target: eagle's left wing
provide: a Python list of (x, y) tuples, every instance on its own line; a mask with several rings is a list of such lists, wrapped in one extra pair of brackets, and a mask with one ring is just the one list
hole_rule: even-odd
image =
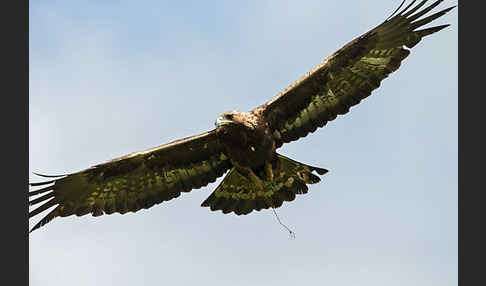
[(43, 202), (43, 204), (29, 213), (29, 217), (35, 216), (51, 207), (57, 206), (33, 227), (32, 231), (51, 221), (54, 217), (74, 215), (80, 216), (90, 213), (94, 216), (99, 216), (103, 214), (134, 212), (177, 197), (183, 192), (188, 192), (193, 189), (202, 187), (222, 176), (232, 165), (223, 153), (223, 148), (219, 142), (216, 132), (213, 130), (202, 134), (175, 141), (155, 148), (140, 152), (136, 152), (90, 168), (79, 172), (70, 174), (50, 181), (38, 183), (30, 183), (30, 186), (44, 186), (42, 189), (29, 191), (29, 196), (43, 195), (28, 202), (30, 206)]
[(442, 0), (437, 1), (422, 10), (418, 11), (428, 0), (423, 0), (415, 6), (413, 1), (399, 13), (361, 36), (352, 41), (327, 58), (319, 65), (279, 94), (269, 102), (256, 108), (255, 112), (262, 113), (269, 124), (278, 147), (285, 143), (296, 140), (323, 126), (329, 121), (334, 120), (338, 115), (347, 113), (350, 107), (357, 104), (363, 99), (370, 95), (372, 91), (380, 86), (380, 82), (391, 73), (399, 68), (402, 60), (408, 56), (410, 51), (404, 47), (412, 48), (424, 37), (440, 30), (450, 25), (443, 25), (417, 30), (417, 29), (450, 11), (453, 7), (445, 9), (422, 19), (418, 19), (437, 6)]

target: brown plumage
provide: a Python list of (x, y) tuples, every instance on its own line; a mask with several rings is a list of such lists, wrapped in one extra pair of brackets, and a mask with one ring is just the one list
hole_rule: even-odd
[(229, 172), (217, 188), (202, 204), (212, 210), (220, 210), (224, 213), (248, 214), (254, 210), (280, 207), (284, 201), (293, 201), (297, 195), (307, 193), (309, 184), (317, 183), (321, 179), (315, 174), (324, 175), (327, 170), (302, 164), (276, 153), (276, 149), (287, 143), (305, 136), (342, 114), (371, 94), (389, 74), (398, 69), (413, 47), (424, 37), (441, 30), (449, 25), (443, 25), (422, 29), (418, 29), (454, 8), (448, 8), (426, 17), (420, 18), (440, 4), (440, 0), (422, 9), (428, 0), (420, 1), (416, 6), (414, 0), (399, 12), (402, 5), (383, 23), (347, 44), (268, 102), (248, 112), (229, 111), (218, 117), (213, 130), (141, 152), (136, 152), (78, 172), (61, 176), (45, 176), (53, 179), (39, 183), (30, 183), (31, 187), (41, 186), (40, 189), (30, 191), (28, 196), (39, 196), (29, 202), (29, 206), (42, 204), (28, 214), (30, 218), (52, 207), (56, 206), (32, 228), (31, 232), (57, 217), (91, 214), (96, 217), (105, 214), (134, 212), (177, 197), (182, 193), (203, 187), (212, 182), (229, 170)]

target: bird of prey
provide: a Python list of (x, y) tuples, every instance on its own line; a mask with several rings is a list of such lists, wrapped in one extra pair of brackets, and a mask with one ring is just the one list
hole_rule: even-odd
[(29, 196), (39, 196), (29, 202), (29, 206), (43, 203), (28, 214), (30, 218), (52, 207), (56, 206), (33, 227), (31, 232), (46, 224), (56, 217), (64, 217), (72, 215), (82, 216), (91, 213), (94, 217), (105, 214), (133, 212), (179, 197), (181, 193), (206, 186), (229, 171), (223, 180), (201, 205), (213, 211), (220, 210), (224, 213), (248, 214), (252, 211), (280, 207), (284, 201), (293, 201), (297, 195), (307, 193), (309, 184), (318, 183), (327, 170), (297, 162), (276, 152), (283, 144), (302, 138), (342, 114), (371, 94), (389, 74), (397, 70), (412, 48), (425, 37), (441, 30), (450, 25), (440, 25), (427, 28), (422, 27), (452, 10), (454, 6), (424, 17), (443, 0), (436, 1), (424, 8), (427, 0), (415, 4), (415, 0), (402, 9), (404, 0), (396, 11), (381, 24), (350, 42), (325, 59), (318, 65), (266, 103), (247, 112), (229, 111), (217, 117), (213, 130), (144, 151), (137, 152), (73, 173), (57, 176), (38, 175), (52, 178), (46, 182), (30, 183), (31, 187), (42, 186), (38, 189), (29, 191)]

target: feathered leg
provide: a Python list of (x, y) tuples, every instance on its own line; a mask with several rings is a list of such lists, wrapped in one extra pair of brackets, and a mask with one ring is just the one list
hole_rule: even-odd
[(259, 191), (262, 191), (264, 189), (264, 185), (262, 180), (254, 173), (252, 169), (248, 167), (244, 167), (240, 165), (236, 162), (232, 162), (233, 166), (235, 167), (238, 172), (244, 176), (257, 187)]
[(266, 177), (268, 181), (273, 181), (274, 175), (273, 176), (272, 163), (270, 162), (265, 162), (265, 171)]

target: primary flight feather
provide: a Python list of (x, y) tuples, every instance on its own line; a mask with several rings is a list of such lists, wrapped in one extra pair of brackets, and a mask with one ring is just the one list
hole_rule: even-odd
[(297, 195), (307, 193), (309, 184), (318, 183), (327, 170), (297, 162), (277, 153), (276, 149), (287, 143), (305, 136), (342, 114), (371, 94), (389, 74), (398, 69), (413, 47), (424, 37), (439, 31), (449, 25), (420, 28), (455, 8), (450, 7), (426, 17), (422, 17), (443, 1), (436, 1), (424, 8), (427, 0), (415, 4), (415, 0), (401, 10), (404, 1), (391, 17), (373, 29), (350, 42), (320, 63), (320, 64), (268, 102), (248, 112), (229, 111), (218, 117), (215, 123), (216, 128), (205, 133), (175, 141), (149, 150), (133, 153), (75, 173), (58, 176), (37, 175), (52, 178), (47, 181), (28, 185), (41, 188), (29, 191), (29, 197), (38, 196), (30, 201), (29, 206), (41, 204), (28, 215), (32, 217), (50, 208), (55, 207), (35, 225), (31, 231), (38, 229), (56, 217), (91, 214), (96, 217), (105, 214), (134, 212), (177, 197), (182, 193), (203, 187), (229, 172), (216, 189), (201, 205), (214, 210), (220, 210), (224, 213), (247, 214), (255, 210), (281, 207), (283, 201), (293, 201)]

